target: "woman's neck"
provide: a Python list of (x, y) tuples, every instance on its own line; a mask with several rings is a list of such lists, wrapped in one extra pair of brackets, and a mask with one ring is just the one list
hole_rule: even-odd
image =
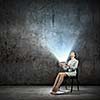
[(76, 59), (73, 57), (71, 57), (71, 60)]

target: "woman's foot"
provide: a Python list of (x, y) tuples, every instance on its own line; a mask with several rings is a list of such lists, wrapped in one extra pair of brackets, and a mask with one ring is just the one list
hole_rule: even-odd
[(56, 95), (56, 93), (59, 89), (60, 91), (60, 88), (56, 88), (56, 87), (51, 90), (53, 91), (49, 93), (55, 95)]
[(58, 91), (60, 91), (60, 87), (59, 86)]
[(50, 94), (55, 95), (57, 94), (55, 93), (57, 92), (53, 91), (51, 92), (50, 93)]
[(51, 90), (54, 92), (57, 92), (58, 90), (59, 89), (55, 87)]

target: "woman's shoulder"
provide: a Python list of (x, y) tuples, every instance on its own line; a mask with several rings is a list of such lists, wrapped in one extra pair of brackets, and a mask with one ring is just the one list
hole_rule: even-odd
[(79, 60), (75, 58), (75, 61), (78, 62), (79, 62)]

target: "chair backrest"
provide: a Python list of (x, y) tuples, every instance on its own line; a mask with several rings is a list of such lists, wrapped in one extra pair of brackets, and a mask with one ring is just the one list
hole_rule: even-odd
[(78, 79), (79, 73), (79, 65), (76, 69), (76, 76)]

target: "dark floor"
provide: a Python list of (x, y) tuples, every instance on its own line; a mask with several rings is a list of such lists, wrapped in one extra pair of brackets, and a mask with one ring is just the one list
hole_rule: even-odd
[[(51, 86), (0, 86), (0, 100), (100, 100), (100, 86), (80, 86), (80, 91), (77, 91), (77, 89), (74, 85), (74, 89), (73, 93), (67, 93), (60, 95), (52, 95), (49, 93), (51, 89)], [(65, 90), (65, 89), (62, 85), (61, 90)], [(69, 88), (70, 90), (70, 87)]]

